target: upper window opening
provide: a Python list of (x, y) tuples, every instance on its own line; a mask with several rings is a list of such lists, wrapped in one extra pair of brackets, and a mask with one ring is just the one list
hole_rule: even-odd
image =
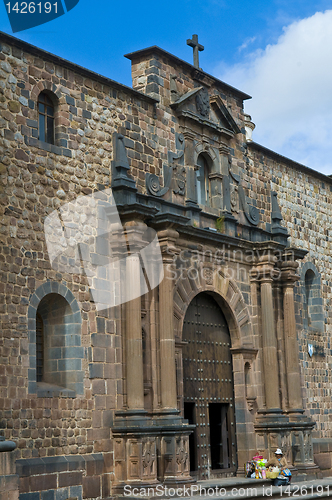
[(304, 327), (313, 330), (320, 332), (324, 331), (325, 316), (323, 306), (323, 300), (321, 296), (321, 281), (320, 276), (316, 268), (312, 264), (306, 263), (305, 267), (311, 266), (310, 268), (305, 270), (303, 277), (303, 301), (304, 305), (303, 318)]
[(311, 323), (310, 310), (311, 305), (312, 307), (313, 297), (313, 284), (315, 276), (314, 272), (312, 270), (308, 270), (306, 273), (305, 278), (305, 294), (306, 298), (305, 305), (306, 305), (305, 309), (306, 317), (308, 324), (309, 327)]
[(207, 162), (203, 155), (198, 156), (197, 164), (198, 168), (196, 171), (197, 198), (197, 203), (203, 205), (210, 206), (210, 189), (209, 168)]
[(52, 101), (48, 95), (44, 92), (41, 92), (38, 98), (38, 105), (39, 127), (39, 140), (50, 144), (54, 144), (54, 105)]

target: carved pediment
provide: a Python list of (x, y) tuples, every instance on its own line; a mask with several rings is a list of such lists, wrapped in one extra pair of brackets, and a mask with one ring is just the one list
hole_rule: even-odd
[(212, 108), (215, 112), (221, 123), (223, 123), (226, 128), (236, 134), (240, 133), (241, 131), (230, 113), (227, 109), (219, 95), (214, 95), (210, 97), (210, 103)]
[(218, 133), (229, 139), (241, 131), (218, 95), (215, 95), (210, 97), (206, 88), (201, 86), (191, 90), (182, 96), (175, 102), (171, 106), (176, 112), (179, 117), (186, 118), (205, 126), (213, 131), (213, 133)]

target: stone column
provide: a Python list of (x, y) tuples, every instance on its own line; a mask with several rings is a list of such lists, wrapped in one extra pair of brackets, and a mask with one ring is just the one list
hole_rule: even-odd
[(280, 410), (279, 385), (279, 375), (277, 353), (277, 342), (275, 328), (272, 285), (273, 280), (275, 257), (270, 251), (268, 254), (263, 256), (259, 259), (258, 274), (261, 286), (261, 310), (262, 332), (263, 356), (264, 378), (266, 410)]
[[(125, 303), (126, 335), (126, 364), (127, 386), (127, 406), (129, 410), (144, 410), (144, 389), (143, 366), (142, 334), (141, 313), (141, 297), (139, 296)], [(138, 252), (142, 246), (142, 234), (145, 228), (144, 224), (126, 223), (126, 229), (127, 237), (130, 242), (131, 255), (127, 257), (126, 268), (126, 286), (128, 290), (140, 289), (141, 273), (141, 267)]]
[(12, 441), (5, 441), (4, 437), (0, 436), (0, 498), (4, 500), (18, 500), (19, 496), (19, 477), (16, 471), (15, 454), (10, 452), (16, 449), (16, 444)]
[(170, 229), (158, 232), (158, 236), (163, 256), (164, 272), (164, 278), (159, 287), (159, 322), (160, 344), (160, 372), (161, 382), (160, 386), (161, 392), (161, 409), (166, 411), (169, 410), (177, 410), (176, 374), (175, 353), (175, 344), (173, 320), (173, 280), (171, 266), (173, 262), (174, 255), (176, 254), (175, 242), (179, 235), (176, 231)]
[(299, 412), (303, 413), (303, 405), (301, 391), (300, 369), (299, 358), (299, 348), (297, 338), (294, 301), (294, 284), (300, 278), (296, 274), (298, 263), (294, 261), (289, 261), (282, 264), (283, 294), (284, 328), (285, 354), (286, 360), (287, 385), (288, 401), (288, 407), (290, 412)]

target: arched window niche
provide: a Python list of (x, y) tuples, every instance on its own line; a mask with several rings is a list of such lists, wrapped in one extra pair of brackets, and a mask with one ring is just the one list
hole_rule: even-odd
[(325, 320), (323, 306), (323, 300), (321, 294), (321, 277), (315, 265), (309, 262), (301, 268), (301, 281), (303, 305), (304, 305), (302, 312), (303, 327), (308, 330), (310, 330), (323, 333)]
[(38, 137), (40, 141), (45, 142), (51, 144), (55, 144), (55, 121), (56, 99), (55, 95), (48, 91), (44, 91), (39, 94), (38, 99), (37, 107), (38, 111)]
[(76, 300), (71, 291), (64, 286), (57, 283), (47, 282), (36, 290), (31, 299), (29, 309), (29, 369), (28, 373), (29, 381), (29, 393), (37, 393), (38, 396), (45, 397), (57, 396), (64, 397), (76, 397), (76, 395), (83, 394), (83, 377), (82, 362), (84, 355), (84, 349), (81, 344), (81, 314)]
[(196, 172), (196, 183), (197, 203), (200, 205), (211, 206), (211, 186), (209, 177), (210, 171), (208, 160), (204, 153), (200, 153), (197, 159)]

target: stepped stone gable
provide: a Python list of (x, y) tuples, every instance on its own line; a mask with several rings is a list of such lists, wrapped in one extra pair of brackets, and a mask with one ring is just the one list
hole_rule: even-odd
[[(190, 64), (155, 46), (126, 55), (132, 65), (133, 89), (118, 83), (7, 35), (0, 34), (0, 110), (1, 239), (0, 434), (5, 439), (0, 464), (0, 473), (10, 485), (12, 497), (20, 500), (69, 499), (105, 499), (124, 492), (125, 485), (149, 487), (189, 484), (197, 480), (244, 473), (243, 464), (258, 451), (268, 458), (281, 446), (295, 476), (308, 478), (331, 474), (332, 431), (330, 417), (331, 312), (330, 215), (332, 179), (280, 156), (247, 138), (246, 129), (254, 127), (242, 108), (248, 96)], [(153, 234), (157, 237), (159, 261), (142, 258)], [(84, 199), (99, 206), (95, 220), (84, 208)], [(122, 267), (110, 266), (110, 257), (128, 257)], [(208, 307), (223, 324), (199, 319), (209, 317)], [(54, 221), (54, 235), (46, 232), (45, 221)], [(65, 219), (66, 208), (76, 206), (72, 219)], [(122, 229), (112, 221), (116, 207)], [(158, 279), (149, 273), (159, 265)], [(114, 295), (112, 304), (100, 299)], [(129, 289), (131, 300), (121, 300)]]

